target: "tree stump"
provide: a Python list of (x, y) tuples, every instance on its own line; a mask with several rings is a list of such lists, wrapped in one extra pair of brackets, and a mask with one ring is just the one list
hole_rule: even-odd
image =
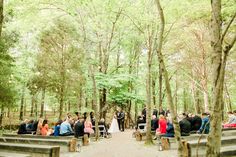
[(89, 145), (89, 139), (87, 134), (84, 134), (83, 139), (83, 146), (85, 146)]
[(161, 138), (161, 145), (163, 150), (169, 150), (170, 149), (170, 145), (169, 140), (168, 138)]
[(183, 157), (191, 157), (191, 151), (189, 143), (185, 140), (181, 141), (183, 145)]
[(136, 141), (142, 141), (142, 135), (140, 131), (137, 131), (135, 137), (136, 137)]
[(69, 152), (76, 152), (77, 150), (77, 138), (72, 138), (69, 143)]

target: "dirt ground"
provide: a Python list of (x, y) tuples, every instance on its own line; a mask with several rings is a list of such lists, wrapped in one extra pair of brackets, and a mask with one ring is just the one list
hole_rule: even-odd
[(177, 156), (177, 151), (175, 150), (163, 151), (158, 151), (158, 147), (156, 144), (152, 146), (146, 146), (144, 145), (144, 141), (139, 142), (134, 139), (136, 138), (132, 138), (132, 130), (127, 130), (124, 132), (117, 133), (112, 135), (112, 138), (106, 139), (101, 139), (100, 141), (96, 142), (91, 142), (89, 146), (84, 146), (81, 148), (81, 152), (71, 153), (64, 153), (59, 156), (63, 157), (173, 157)]

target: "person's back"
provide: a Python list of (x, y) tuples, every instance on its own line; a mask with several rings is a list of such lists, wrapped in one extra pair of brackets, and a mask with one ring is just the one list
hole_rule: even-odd
[(165, 120), (164, 115), (162, 119), (161, 117), (163, 116), (160, 116), (159, 123), (159, 131), (161, 134), (165, 134), (166, 132), (167, 125), (167, 121)]
[(48, 132), (49, 129), (48, 124), (44, 124), (46, 125), (42, 125), (41, 131), (41, 135), (44, 136), (46, 136)]
[(200, 116), (194, 115), (196, 116), (192, 117), (191, 130), (192, 131), (196, 131), (200, 129), (202, 122), (202, 120)]
[(229, 118), (229, 120), (228, 124), (236, 124), (236, 117), (233, 113)]
[(26, 129), (26, 123), (24, 122), (20, 124), (19, 128), (17, 133), (20, 134), (27, 134), (28, 133)]
[(75, 125), (75, 129), (74, 127), (75, 131), (75, 137), (78, 138), (79, 136), (83, 136), (84, 134), (84, 126), (83, 122), (77, 121)]
[(158, 120), (154, 114), (151, 121), (151, 130), (154, 131), (159, 127), (158, 124), (159, 124)]
[(202, 115), (202, 124), (199, 130), (198, 129), (198, 133), (201, 133), (208, 134), (210, 129), (210, 123), (209, 119), (208, 114), (204, 113)]
[(168, 137), (174, 137), (174, 127), (172, 123), (167, 123), (167, 125), (166, 134), (163, 136)]
[(73, 131), (69, 122), (67, 120), (65, 121), (61, 124), (60, 131), (60, 135), (64, 136), (62, 135), (66, 136), (69, 135), (73, 135)]
[(191, 127), (191, 123), (185, 118), (183, 119), (179, 122), (181, 134), (181, 136), (189, 136), (190, 135)]

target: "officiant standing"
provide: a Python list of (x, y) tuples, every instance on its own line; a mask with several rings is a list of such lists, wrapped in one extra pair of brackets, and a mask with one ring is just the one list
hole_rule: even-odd
[(124, 124), (125, 118), (125, 114), (121, 108), (118, 113), (117, 111), (117, 117), (119, 129), (120, 131), (124, 131)]

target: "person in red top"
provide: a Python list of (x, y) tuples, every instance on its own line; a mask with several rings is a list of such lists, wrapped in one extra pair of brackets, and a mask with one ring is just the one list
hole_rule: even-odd
[(162, 115), (160, 115), (159, 120), (159, 129), (157, 129), (156, 133), (157, 135), (164, 134), (166, 133), (167, 123), (167, 122), (164, 116)]
[(48, 133), (49, 129), (48, 125), (48, 121), (46, 120), (44, 120), (40, 130), (40, 132), (42, 136), (46, 136)]
[(156, 137), (154, 139), (155, 141), (158, 137), (159, 140), (161, 137), (161, 135), (166, 134), (167, 124), (167, 122), (164, 116), (162, 115), (160, 115), (159, 118), (159, 127), (156, 131)]

